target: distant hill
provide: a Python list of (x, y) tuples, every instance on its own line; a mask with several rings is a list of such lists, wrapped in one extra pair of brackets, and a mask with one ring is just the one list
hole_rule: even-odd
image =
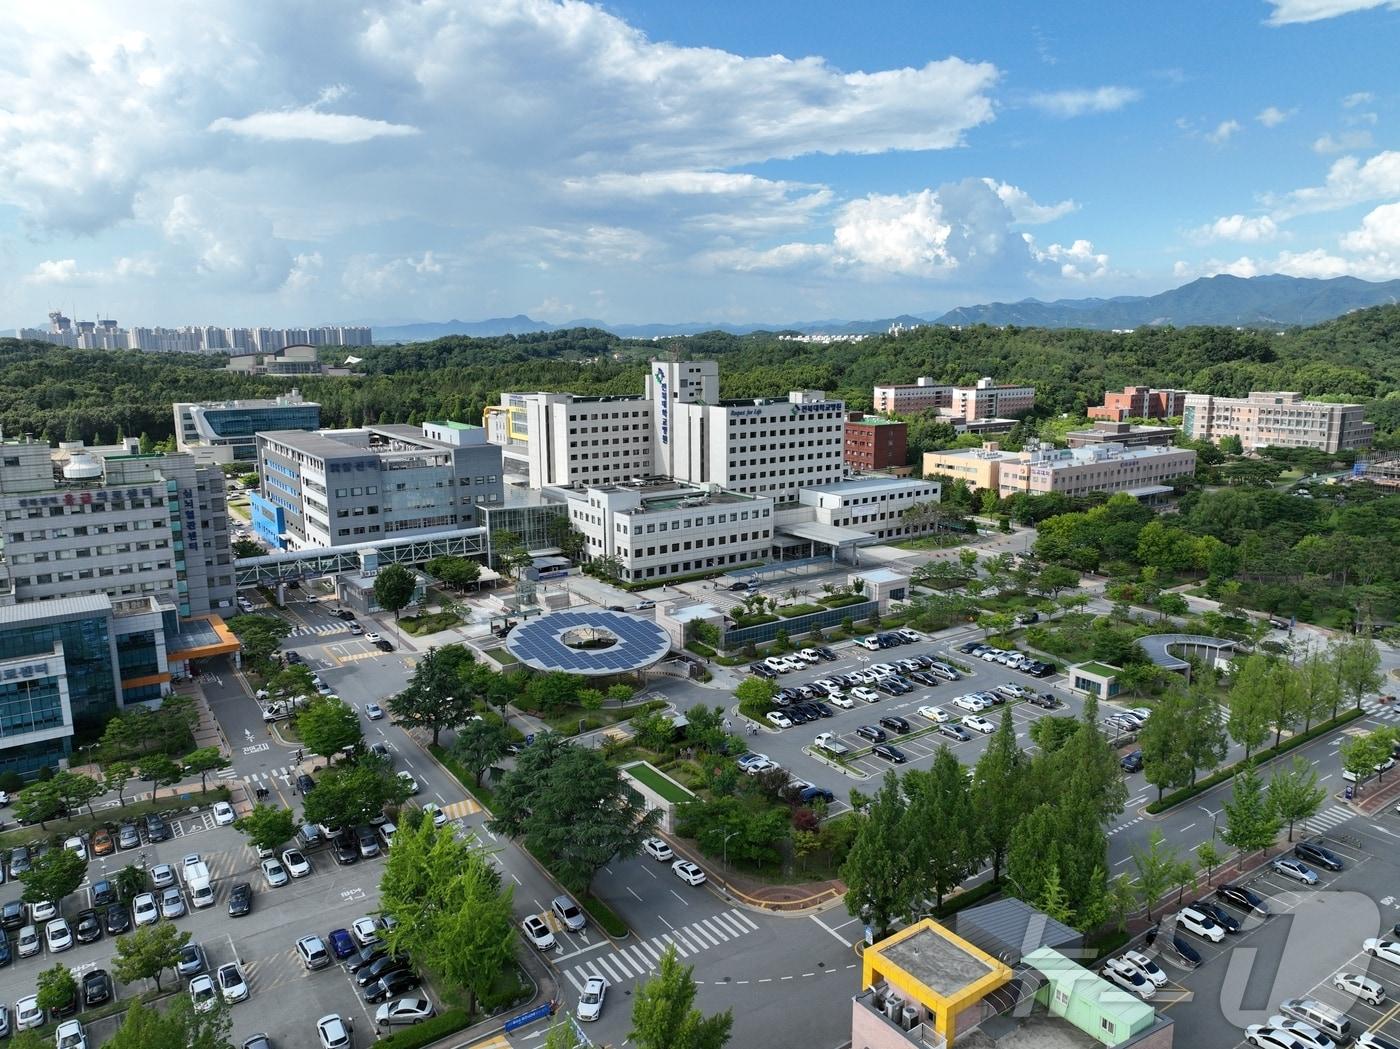
[(1244, 278), (1222, 275), (1200, 279), (1157, 295), (1042, 302), (1033, 298), (1014, 303), (996, 303), (956, 308), (933, 319), (936, 324), (1077, 328), (1105, 330), (1158, 326), (1214, 325), (1277, 328), (1312, 325), (1361, 308), (1400, 302), (1400, 280), (1369, 282), (1350, 277), (1323, 279), (1299, 278), (1277, 274)]
[(539, 321), (522, 314), (514, 317), (469, 321), (428, 322), (374, 327), (374, 341), (381, 344), (417, 342), (453, 335), (484, 337), (584, 328), (601, 329), (627, 339), (649, 339), (691, 335), (712, 331), (741, 335), (762, 331), (778, 332), (795, 331), (826, 334), (853, 334), (885, 332), (895, 322), (908, 326), (926, 324), (926, 320), (907, 314), (882, 320), (852, 321), (837, 319), (775, 323), (734, 324), (714, 322), (615, 324), (593, 318), (582, 318), (555, 324)]

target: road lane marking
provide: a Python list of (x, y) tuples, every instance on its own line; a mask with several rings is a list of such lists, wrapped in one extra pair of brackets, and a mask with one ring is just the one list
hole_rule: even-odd
[(673, 889), (669, 890), (678, 901), (683, 903), (684, 905), (689, 906), (689, 902), (685, 900), (682, 896)]
[(834, 929), (825, 923), (816, 915), (809, 915), (809, 918), (848, 948), (853, 947), (853, 942), (844, 937)]
[(629, 886), (627, 886), (627, 891), (639, 902), (643, 902), (641, 897)]

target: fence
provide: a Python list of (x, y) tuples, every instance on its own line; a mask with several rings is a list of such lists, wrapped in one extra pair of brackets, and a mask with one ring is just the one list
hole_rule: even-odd
[(722, 647), (731, 651), (748, 645), (772, 641), (780, 630), (795, 638), (816, 629), (839, 626), (848, 618), (858, 623), (878, 614), (878, 602), (868, 601), (786, 619), (729, 630), (723, 634)]

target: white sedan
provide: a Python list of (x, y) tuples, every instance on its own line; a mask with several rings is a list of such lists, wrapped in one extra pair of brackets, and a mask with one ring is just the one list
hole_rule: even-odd
[(580, 996), (576, 1013), (578, 1019), (582, 1021), (595, 1021), (600, 1017), (607, 988), (607, 982), (601, 977), (594, 976), (588, 979)]
[(220, 966), (217, 971), (216, 977), (220, 992), (227, 1003), (231, 1004), (242, 1001), (249, 996), (249, 988), (240, 968), (236, 963), (230, 962)]
[(854, 698), (869, 703), (874, 703), (879, 701), (880, 697), (878, 693), (871, 689), (863, 686), (852, 689), (851, 694)]
[(1332, 984), (1336, 989), (1352, 995), (1374, 1006), (1379, 1006), (1386, 996), (1386, 988), (1379, 982), (1362, 974), (1347, 972), (1338, 972), (1333, 978)]
[(45, 1022), (45, 1011), (38, 1006), (36, 995), (30, 995), (15, 1001), (15, 1023), (16, 1029), (21, 1031), (39, 1027)]
[(401, 771), (397, 774), (399, 779), (408, 789), (410, 794), (415, 795), (421, 792), (421, 787), (412, 774), (406, 771)]
[(137, 927), (156, 923), (159, 918), (159, 911), (154, 893), (141, 893), (133, 899), (133, 913), (134, 923)]
[(404, 998), (380, 1005), (375, 1014), (375, 1023), (380, 1026), (415, 1024), (435, 1016), (435, 1008), (427, 998)]
[(448, 820), (447, 814), (440, 806), (432, 802), (423, 805), (422, 810), (423, 813), (431, 816), (435, 828), (440, 828), (445, 825)]
[(48, 922), (45, 927), (45, 939), (49, 953), (56, 953), (70, 949), (73, 945), (73, 937), (68, 922), (62, 918), (57, 918)]
[(954, 705), (960, 708), (974, 712), (979, 712), (993, 705), (976, 694), (968, 694), (970, 695), (959, 696), (953, 700)]
[(364, 640), (370, 643), (374, 643), (382, 640), (381, 635), (376, 632), (371, 631), (364, 634)]
[(86, 844), (82, 838), (78, 836), (72, 836), (64, 840), (63, 847), (84, 861), (88, 860), (88, 854)]
[(299, 878), (307, 876), (312, 872), (311, 864), (305, 855), (298, 849), (288, 849), (283, 852), (281, 856), (282, 863), (292, 878)]
[(212, 1010), (217, 1005), (219, 997), (212, 978), (207, 974), (200, 974), (190, 980), (188, 988), (196, 1012), (206, 1012)]
[(226, 802), (220, 801), (213, 806), (213, 814), (216, 825), (223, 826), (231, 825), (235, 822), (236, 816), (234, 810), (230, 804)]
[(260, 869), (269, 887), (281, 887), (288, 883), (289, 878), (286, 870), (280, 862), (273, 858), (263, 859), (260, 865)]
[(362, 916), (353, 922), (351, 928), (351, 934), (361, 947), (368, 947), (380, 943), (380, 924), (376, 919), (370, 916)]
[(529, 915), (522, 923), (522, 929), (528, 941), (537, 949), (542, 951), (554, 949), (556, 945), (555, 937), (546, 922), (538, 915)]
[(937, 706), (929, 705), (924, 705), (917, 708), (917, 713), (921, 716), (935, 723), (943, 723), (949, 721), (949, 716), (947, 712)]
[(991, 721), (986, 718), (976, 715), (968, 715), (961, 718), (961, 723), (967, 727), (984, 734), (990, 734), (996, 731), (996, 725)]
[(673, 872), (684, 881), (693, 886), (702, 885), (706, 880), (706, 876), (703, 870), (697, 865), (687, 860), (677, 860), (672, 865)]
[(1389, 962), (1396, 965), (1400, 965), (1400, 943), (1392, 939), (1377, 937), (1364, 940), (1362, 945), (1364, 952), (1372, 956)]
[(766, 714), (766, 718), (771, 724), (780, 729), (786, 729), (792, 727), (792, 721), (786, 714), (780, 711), (771, 711)]
[(87, 1049), (88, 1044), (82, 1023), (77, 1020), (69, 1020), (60, 1024), (55, 1031), (55, 1041), (56, 1049)]

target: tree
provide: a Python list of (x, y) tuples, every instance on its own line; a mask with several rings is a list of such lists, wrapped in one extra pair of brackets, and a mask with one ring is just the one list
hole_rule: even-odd
[(217, 746), (208, 746), (193, 751), (186, 755), (184, 759), (185, 772), (200, 774), (201, 780), (201, 792), (205, 792), (207, 788), (207, 774), (222, 767), (226, 764), (226, 760)]
[(621, 559), (615, 555), (602, 555), (592, 559), (590, 565), (594, 573), (600, 578), (611, 581), (616, 581), (621, 578), (623, 567)]
[(1267, 738), (1273, 709), (1271, 694), (1269, 657), (1256, 653), (1248, 656), (1236, 666), (1228, 697), (1228, 718), (1227, 727), (1230, 737), (1245, 748), (1246, 761), (1253, 750)]
[(1106, 898), (1108, 915), (1119, 933), (1126, 932), (1128, 918), (1137, 908), (1137, 895), (1136, 890), (1125, 874), (1119, 874), (1109, 883)]
[[(717, 794), (713, 800), (698, 799), (681, 805), (677, 810), (676, 827), (684, 836), (693, 837), (707, 855), (718, 857), (726, 864), (737, 862), (758, 866), (774, 863), (780, 858), (778, 846), (791, 835), (792, 823), (786, 810), (772, 805), (766, 774), (758, 777), (742, 777), (740, 796)], [(735, 779), (733, 762), (723, 765), (723, 776)]]
[(146, 873), (143, 869), (132, 864), (128, 864), (118, 871), (115, 878), (123, 902), (129, 903), (138, 895), (146, 890)]
[(565, 885), (580, 891), (588, 887), (596, 871), (616, 857), (637, 855), (644, 840), (653, 834), (661, 815), (659, 810), (648, 810), (642, 797), (625, 784), (617, 771), (599, 751), (554, 741), (555, 733), (546, 733), (520, 755), (514, 768), (501, 779), (496, 791), (496, 817), (490, 824), (492, 830), (524, 841)]
[(1298, 670), (1301, 692), (1300, 707), (1304, 720), (1304, 731), (1310, 728), (1314, 719), (1321, 719), (1328, 711), (1335, 719), (1342, 695), (1342, 687), (1336, 669), (1334, 658), (1331, 653), (1318, 650), (1309, 650)]
[(363, 757), (354, 763), (334, 766), (322, 772), (315, 786), (304, 798), (303, 817), (305, 821), (335, 828), (344, 828), (366, 823), (382, 814), (386, 806), (402, 804), (410, 795), (408, 786), (394, 774), (387, 764), (373, 757)]
[(21, 898), (28, 903), (51, 901), (56, 904), (77, 889), (82, 882), (87, 870), (87, 862), (68, 849), (54, 848), (44, 853), (32, 861), (31, 868), (20, 876), (25, 886)]
[(1034, 720), (1029, 730), (1032, 741), (1038, 746), (1043, 753), (1052, 753), (1060, 749), (1078, 730), (1080, 723), (1075, 718), (1067, 716), (1048, 715)]
[(207, 1012), (197, 1012), (187, 995), (177, 995), (164, 1011), (146, 1004), (137, 996), (127, 1008), (122, 1025), (104, 1044), (104, 1049), (230, 1049), (229, 1037), (231, 1022), (229, 1010), (221, 1006)]
[(1208, 681), (1199, 679), (1187, 687), (1184, 750), (1191, 766), (1190, 783), (1194, 786), (1199, 770), (1213, 768), (1225, 759), (1229, 750), (1225, 727), (1215, 693)]
[(485, 720), (470, 721), (459, 729), (451, 747), (451, 754), (461, 765), (473, 773), (475, 786), (480, 787), (485, 772), (507, 754), (509, 745), (509, 736), (504, 726)]
[(531, 710), (548, 713), (557, 712), (574, 703), (578, 692), (582, 686), (582, 680), (575, 675), (557, 671), (543, 674), (532, 674), (527, 679), (524, 698)]
[(104, 768), (103, 792), (117, 792), (120, 806), (125, 807), (124, 791), (128, 781), (132, 778), (134, 770), (129, 762), (121, 761), (116, 761), (109, 764)]
[(152, 799), (156, 796), (160, 787), (177, 784), (184, 773), (180, 764), (165, 754), (151, 754), (141, 759), (138, 768), (139, 779), (152, 783)]
[(304, 708), (295, 716), (295, 727), (308, 752), (326, 757), (331, 760), (344, 749), (360, 744), (364, 738), (358, 712), (341, 699), (328, 696), (319, 696)]
[(675, 723), (670, 715), (663, 710), (654, 710), (634, 715), (630, 721), (633, 734), (639, 745), (646, 749), (658, 752), (665, 750), (672, 744), (676, 732)]
[(1213, 841), (1208, 840), (1202, 842), (1196, 847), (1195, 851), (1199, 865), (1207, 871), (1207, 886), (1209, 886), (1215, 869), (1221, 865), (1224, 859), (1214, 845)]
[(396, 623), (402, 609), (410, 603), (417, 588), (417, 579), (409, 569), (400, 564), (392, 563), (381, 568), (374, 581), (373, 588), (374, 598), (379, 607), (393, 613)]
[(940, 908), (945, 895), (960, 884), (973, 872), (980, 857), (977, 827), (965, 772), (959, 761), (946, 746), (940, 746), (929, 772), (911, 771), (904, 776), (904, 787), (909, 799), (905, 816), (905, 835), (911, 855), (910, 860), (921, 898), (932, 896)]
[(23, 788), (18, 794), (14, 803), (14, 811), (17, 819), (27, 824), (38, 823), (45, 828), (47, 820), (56, 818), (64, 812), (62, 799), (52, 780), (39, 780)]
[(408, 686), (389, 700), (389, 708), (396, 721), (409, 728), (427, 728), (431, 730), (433, 745), (438, 746), (441, 730), (465, 724), (474, 711), (476, 698), (482, 694), (487, 675), (498, 676), (477, 662), (471, 651), (461, 644), (429, 649), (415, 667)]
[(431, 559), (424, 564), (424, 572), (461, 593), (480, 579), (481, 565), (477, 562), (468, 558), (457, 556), (444, 556)]
[(1058, 865), (1052, 863), (1047, 873), (1040, 897), (1036, 902), (1040, 911), (1053, 920), (1067, 924), (1073, 920), (1073, 910), (1061, 882)]
[(1055, 600), (1062, 591), (1079, 585), (1080, 574), (1071, 568), (1051, 563), (1044, 568), (1031, 584), (1032, 591)]
[(244, 659), (256, 667), (265, 667), (283, 640), (291, 631), (291, 625), (280, 617), (268, 614), (244, 614), (231, 617), (227, 622), (229, 628), (239, 640)]
[(735, 691), (741, 713), (756, 720), (762, 718), (766, 712), (772, 708), (772, 702), (778, 688), (773, 682), (756, 676), (751, 676), (742, 681)]
[(1162, 696), (1153, 709), (1151, 718), (1144, 725), (1138, 737), (1138, 745), (1142, 753), (1144, 778), (1158, 790), (1158, 801), (1162, 798), (1166, 789), (1187, 786), (1196, 772), (1190, 756), (1187, 752), (1191, 714), (1186, 693), (1179, 689), (1172, 689)]
[(50, 968), (39, 973), (36, 980), (37, 1002), (39, 1007), (51, 1013), (76, 1001), (78, 991), (77, 982), (71, 970), (60, 962)]
[(89, 776), (69, 770), (59, 770), (50, 782), (68, 812), (72, 813), (86, 805), (92, 815), (91, 802), (105, 792), (101, 781)]
[(252, 558), (261, 556), (266, 552), (259, 544), (250, 539), (242, 538), (237, 538), (231, 543), (233, 558), (238, 559)]
[(1281, 826), (1280, 820), (1267, 799), (1260, 777), (1252, 763), (1235, 776), (1231, 798), (1223, 803), (1225, 825), (1220, 834), (1221, 839), (1245, 854), (1268, 847), (1275, 841)]
[(1001, 873), (1016, 825), (1024, 811), (1028, 779), (1025, 755), (1017, 745), (1015, 727), (1009, 705), (1003, 712), (1001, 722), (975, 767), (972, 782), (972, 807), (981, 841), (991, 862), (994, 881), (1000, 881)]
[(1288, 841), (1292, 842), (1295, 823), (1316, 815), (1327, 796), (1326, 788), (1321, 786), (1316, 772), (1312, 765), (1300, 756), (1295, 756), (1289, 769), (1275, 772), (1267, 786), (1267, 798), (1277, 818), (1287, 825)]
[(1270, 692), (1270, 719), (1275, 731), (1275, 748), (1280, 743), (1283, 730), (1292, 730), (1303, 717), (1306, 698), (1303, 685), (1298, 672), (1288, 663), (1278, 660), (1271, 665), (1266, 679)]
[(292, 809), (258, 803), (249, 812), (235, 820), (234, 827), (247, 836), (250, 846), (256, 849), (275, 850), (288, 841), (296, 830), (296, 816)]
[(632, 1023), (628, 1039), (642, 1049), (722, 1049), (728, 1043), (733, 1022), (731, 1009), (706, 1018), (694, 1005), (696, 985), (692, 977), (693, 966), (684, 966), (678, 961), (675, 948), (670, 945), (660, 959), (658, 974), (637, 989), (632, 1012)]
[(131, 933), (117, 938), (115, 955), (112, 968), (114, 977), (122, 983), (130, 984), (139, 979), (150, 979), (155, 982), (157, 990), (161, 990), (161, 974), (166, 969), (174, 969), (178, 963), (180, 950), (190, 941), (191, 933), (179, 931), (171, 922), (162, 922), (137, 928)]
[(566, 1015), (563, 1020), (551, 1027), (545, 1037), (542, 1049), (580, 1049), (583, 1044), (580, 1040), (580, 1035), (571, 1016)]
[(1164, 836), (1159, 828), (1150, 833), (1146, 849), (1134, 848), (1131, 854), (1138, 877), (1138, 889), (1139, 897), (1146, 909), (1146, 916), (1149, 921), (1153, 921), (1153, 907), (1172, 885), (1179, 863), (1174, 849), (1166, 845)]
[(1343, 693), (1352, 697), (1358, 710), (1365, 695), (1377, 691), (1383, 680), (1380, 670), (1381, 662), (1379, 652), (1374, 642), (1367, 636), (1357, 636), (1339, 643), (1335, 648), (1334, 659), (1335, 673)]
[(886, 934), (896, 918), (909, 918), (918, 912), (920, 900), (904, 831), (907, 802), (893, 773), (887, 773), (880, 787), (871, 799), (865, 812), (854, 815), (857, 829), (849, 852), (839, 874), (848, 887), (844, 898), (847, 911), (873, 928), (877, 939)]

